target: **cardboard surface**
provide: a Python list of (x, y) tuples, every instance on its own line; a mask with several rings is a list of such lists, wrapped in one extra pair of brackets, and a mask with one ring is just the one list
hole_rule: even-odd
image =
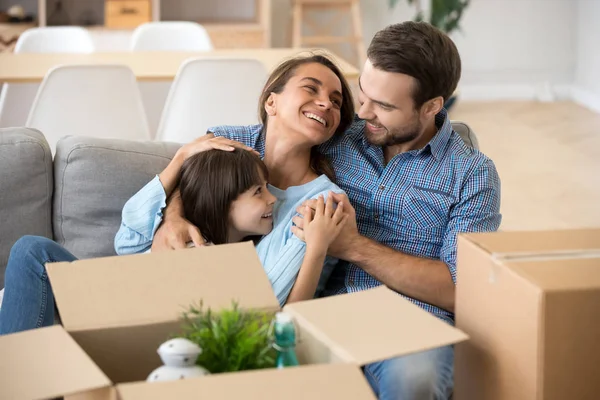
[(334, 351), (341, 360), (360, 365), (393, 357), (430, 349), (462, 341), (468, 338), (464, 333), (419, 308), (386, 287), (382, 286), (377, 288), (356, 293), (341, 295), (286, 305), (284, 311), (291, 313), (304, 330), (308, 330)]
[[(22, 366), (17, 376), (32, 387), (23, 384), (9, 392), (15, 398), (34, 398), (29, 392), (45, 398), (78, 392), (71, 399), (115, 400), (116, 394), (113, 384), (122, 384), (123, 395), (140, 396), (131, 398), (198, 398), (197, 384), (212, 398), (283, 398), (334, 398), (373, 399), (373, 395), (359, 365), (466, 340), (467, 336), (384, 287), (362, 292), (296, 303), (285, 308), (295, 319), (299, 334), (298, 355), (301, 362), (313, 364), (291, 369), (215, 375), (198, 382), (179, 381), (168, 384), (153, 383), (148, 389), (143, 381), (161, 363), (156, 351), (160, 344), (178, 333), (181, 313), (201, 300), (205, 306), (214, 309), (231, 306), (233, 300), (237, 300), (241, 308), (271, 310), (279, 309), (277, 300), (252, 243), (243, 243), (149, 254), (106, 258), (48, 265), (49, 275), (65, 328), (56, 327), (71, 347), (64, 352), (61, 338), (45, 337), (43, 329), (14, 335), (23, 347), (33, 349), (27, 358), (37, 360), (42, 348), (55, 350), (47, 355), (55, 364), (41, 364), (35, 379), (31, 380)], [(11, 338), (0, 337), (0, 345), (10, 349)], [(70, 360), (70, 353), (76, 354), (78, 358)]]
[(119, 327), (86, 331), (80, 331), (71, 333), (74, 339), (110, 379), (114, 383), (128, 382), (140, 380), (145, 380), (152, 370), (163, 364), (157, 352), (159, 346), (179, 330), (179, 321), (165, 323), (148, 325), (140, 325), (128, 327)]
[(212, 246), (167, 252), (83, 260), (72, 263), (50, 263), (47, 268), (63, 324), (69, 332), (84, 330), (167, 322), (175, 319), (192, 304), (196, 304), (202, 298), (205, 305), (216, 309), (231, 306), (232, 300), (244, 298), (244, 307), (277, 309), (279, 305), (251, 242), (221, 246)]
[(61, 326), (55, 326), (2, 336), (0, 342), (0, 399), (41, 399), (57, 397), (64, 394), (74, 393), (88, 389), (99, 388), (111, 385), (110, 380), (106, 376), (80, 348)]
[(512, 268), (514, 271), (533, 283), (538, 287), (546, 291), (557, 291), (580, 290), (600, 288), (600, 274), (598, 273), (600, 268), (600, 253), (597, 258), (586, 258), (566, 259), (525, 262), (527, 261), (508, 262), (504, 264), (508, 268)]
[(126, 384), (117, 387), (121, 400), (162, 400), (166, 399), (193, 400), (202, 398), (211, 399), (239, 399), (252, 400), (347, 399), (376, 400), (375, 396), (359, 368), (346, 364), (336, 365), (302, 366), (277, 370), (268, 370), (221, 374), (174, 382)]
[(458, 280), (456, 302), (456, 325), (471, 337), (468, 342), (458, 344), (455, 349), (455, 399), (503, 399), (596, 399), (600, 390), (600, 382), (597, 378), (600, 361), (600, 321), (597, 310), (600, 303), (600, 229), (589, 230), (538, 232), (501, 232), (493, 234), (474, 234), (460, 235), (458, 242)]
[(600, 250), (600, 239), (597, 229), (581, 229), (576, 230), (536, 231), (517, 231), (461, 234), (465, 238), (490, 253), (509, 253), (513, 256), (520, 256), (530, 254), (536, 254), (541, 255), (546, 253), (557, 254), (575, 251), (592, 250)]

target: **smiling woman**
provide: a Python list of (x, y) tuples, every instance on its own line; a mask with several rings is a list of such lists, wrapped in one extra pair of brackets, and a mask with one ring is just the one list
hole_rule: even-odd
[[(118, 254), (127, 254), (185, 248), (190, 241), (199, 246), (205, 244), (205, 239), (217, 241), (209, 232), (202, 232), (185, 218), (179, 190), (175, 190), (180, 181), (184, 163), (198, 153), (210, 151), (232, 152), (237, 155), (255, 157), (247, 163), (235, 161), (230, 167), (238, 168), (230, 192), (229, 214), (218, 214), (214, 208), (205, 212), (227, 222), (227, 241), (243, 240), (250, 235), (262, 235), (272, 230), (257, 243), (257, 252), (280, 304), (312, 298), (322, 289), (337, 260), (326, 256), (329, 246), (345, 225), (347, 218), (342, 203), (335, 210), (331, 202), (324, 202), (330, 192), (344, 193), (333, 181), (333, 170), (327, 160), (317, 151), (316, 146), (341, 136), (352, 121), (354, 110), (348, 86), (340, 70), (326, 57), (318, 55), (285, 61), (268, 80), (259, 104), (264, 125), (240, 127), (215, 127), (212, 132), (180, 148), (165, 170), (134, 195), (123, 207), (121, 226), (115, 238), (115, 249)], [(45, 276), (45, 262), (49, 259), (56, 261), (75, 261), (75, 257), (57, 243), (45, 238), (28, 236), (20, 239), (13, 246), (6, 270), (6, 292), (0, 314), (0, 335), (54, 324), (54, 300), (51, 288)], [(293, 234), (292, 219), (297, 214), (296, 210), (306, 199), (319, 199), (316, 211), (302, 210), (305, 218), (304, 241)], [(191, 191), (199, 195), (220, 187), (219, 173), (214, 173), (215, 188), (204, 186)], [(193, 160), (186, 163), (184, 169), (192, 168)], [(262, 160), (247, 150), (259, 155)], [(268, 173), (261, 165), (263, 161)]]
[[(224, 240), (224, 225), (228, 223), (227, 240), (241, 240), (271, 227), (271, 213), (273, 231), (258, 241), (257, 252), (281, 304), (313, 297), (321, 291), (337, 260), (326, 257), (328, 247), (342, 229), (346, 218), (341, 204), (335, 210), (330, 200), (325, 206), (325, 198), (330, 192), (343, 193), (333, 182), (335, 175), (327, 159), (319, 153), (316, 146), (341, 136), (353, 119), (353, 105), (348, 86), (340, 72), (330, 60), (322, 55), (288, 60), (278, 67), (267, 81), (261, 96), (260, 118), (264, 124), (244, 127), (223, 126), (210, 129), (210, 133), (183, 147), (157, 180), (153, 189), (140, 192), (126, 204), (123, 213), (123, 226), (115, 241), (118, 254), (137, 252), (149, 246), (156, 228), (162, 221), (161, 202), (151, 210), (142, 211), (153, 198), (163, 199), (173, 191), (180, 175), (181, 199), (175, 193), (165, 214), (166, 218), (158, 233), (168, 228), (174, 215), (180, 218), (178, 226), (186, 226), (184, 236), (198, 245), (205, 241), (215, 241), (215, 232), (203, 232), (206, 222), (221, 218), (221, 233), (219, 241)], [(292, 220), (298, 207), (307, 199), (319, 199), (321, 206), (315, 211), (303, 210), (306, 222), (304, 241), (295, 236)], [(199, 166), (191, 170), (191, 160), (204, 152), (211, 152), (211, 164), (233, 163), (234, 153), (249, 160), (244, 166), (222, 165), (223, 172), (215, 173), (213, 165)], [(210, 207), (195, 207), (194, 194), (203, 198), (212, 196), (205, 191), (214, 189), (231, 193), (227, 202)], [(245, 151), (253, 148), (263, 159), (268, 171), (250, 162), (256, 156)], [(170, 212), (182, 201), (184, 214)], [(145, 226), (139, 226), (140, 213), (147, 215)], [(170, 248), (180, 248), (183, 244), (177, 243)], [(264, 179), (269, 179), (269, 186), (264, 185)], [(271, 194), (277, 199), (273, 206)], [(233, 152), (223, 156), (220, 152)], [(153, 252), (160, 249), (153, 245)]]

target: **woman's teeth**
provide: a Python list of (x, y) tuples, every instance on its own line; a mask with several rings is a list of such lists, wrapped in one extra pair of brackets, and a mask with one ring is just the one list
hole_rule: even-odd
[(269, 213), (262, 215), (262, 218), (268, 218), (272, 217), (272, 213)]
[(326, 120), (312, 113), (305, 113), (304, 115), (309, 118), (315, 120), (319, 122), (324, 126), (326, 126)]

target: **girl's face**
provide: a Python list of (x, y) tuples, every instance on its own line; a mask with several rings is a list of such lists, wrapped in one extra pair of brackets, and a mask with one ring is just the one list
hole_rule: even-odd
[(342, 86), (340, 80), (332, 70), (320, 63), (307, 63), (299, 66), (280, 94), (272, 93), (265, 105), (269, 120), (269, 125), (274, 124), (284, 127), (286, 131), (297, 133), (302, 140), (310, 147), (324, 143), (334, 135), (340, 123), (342, 99)]
[(237, 242), (248, 236), (263, 235), (270, 233), (273, 227), (273, 216), (272, 218), (273, 207), (276, 199), (269, 191), (267, 187), (267, 182), (263, 179), (262, 184), (254, 186), (238, 196), (238, 198), (232, 202), (230, 213), (230, 220), (228, 236), (228, 242)]

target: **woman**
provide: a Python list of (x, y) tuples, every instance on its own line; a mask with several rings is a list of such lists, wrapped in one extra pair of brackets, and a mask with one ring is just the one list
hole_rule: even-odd
[[(210, 149), (233, 150), (233, 147), (254, 148), (262, 157), (269, 171), (271, 185), (280, 206), (280, 224), (275, 224), (281, 235), (267, 235), (259, 244), (257, 250), (264, 264), (278, 265), (271, 257), (278, 257), (292, 239), (291, 220), (297, 206), (308, 198), (315, 198), (336, 188), (329, 179), (334, 177), (333, 170), (324, 157), (317, 152), (315, 146), (342, 134), (352, 121), (354, 110), (349, 87), (338, 68), (327, 57), (317, 56), (289, 60), (276, 69), (267, 82), (260, 101), (262, 125), (247, 127), (243, 133), (223, 127), (213, 129), (214, 136), (208, 135), (182, 147), (165, 170), (135, 196), (141, 195), (149, 187), (160, 185), (166, 199), (176, 187), (183, 162), (196, 153)], [(13, 246), (6, 271), (4, 300), (0, 313), (0, 334), (50, 325), (54, 322), (54, 300), (44, 266), (46, 262), (75, 261), (75, 257), (59, 245), (49, 239), (29, 236), (21, 239)], [(120, 232), (115, 239), (115, 248), (119, 254), (145, 252), (150, 248), (153, 236), (161, 221), (157, 215), (148, 235), (139, 235), (131, 209), (126, 206), (123, 211), (123, 222)], [(300, 293), (310, 292), (310, 287), (316, 286), (314, 270), (300, 269), (297, 280), (305, 283), (306, 287), (293, 288)], [(201, 245), (203, 241), (197, 231), (192, 237), (196, 245)], [(179, 197), (174, 196), (173, 207), (182, 206)], [(295, 249), (301, 247), (302, 243), (296, 243)], [(171, 207), (170, 214), (178, 209)], [(123, 232), (133, 233), (126, 236)]]
[[(335, 178), (333, 170), (327, 160), (317, 151), (316, 146), (342, 135), (353, 120), (353, 103), (349, 88), (341, 72), (327, 57), (315, 56), (291, 59), (283, 63), (272, 73), (263, 90), (260, 100), (261, 107), (259, 111), (262, 124), (244, 127), (216, 127), (207, 135), (181, 148), (164, 171), (137, 194), (124, 206), (122, 226), (115, 239), (115, 248), (118, 254), (132, 254), (150, 249), (156, 231), (163, 220), (163, 210), (168, 196), (175, 192), (172, 200), (183, 218), (185, 217), (176, 188), (183, 163), (194, 154), (212, 149), (231, 151), (236, 147), (257, 151), (269, 170), (269, 190), (277, 199), (273, 212), (274, 224), (273, 231), (258, 243), (257, 252), (281, 304), (313, 297), (321, 291), (337, 260), (328, 258), (325, 267), (320, 259), (325, 258), (326, 247), (307, 246), (293, 234), (292, 219), (298, 206), (308, 199), (326, 196), (329, 191), (342, 192), (333, 182)], [(198, 246), (205, 240), (195, 225), (190, 239)], [(327, 237), (323, 244), (328, 245), (335, 237)], [(307, 265), (319, 265), (318, 269)]]

